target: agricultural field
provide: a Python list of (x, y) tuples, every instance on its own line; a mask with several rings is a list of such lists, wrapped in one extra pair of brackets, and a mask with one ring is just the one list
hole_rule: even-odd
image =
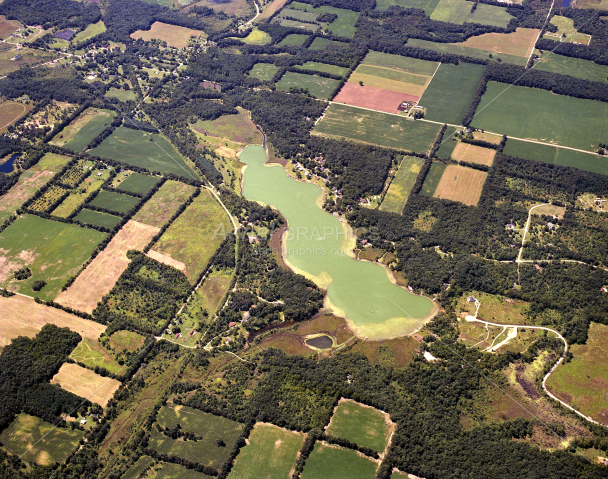
[(508, 13), (506, 8), (479, 3), (474, 12), (470, 13), (474, 3), (464, 0), (440, 0), (437, 6), (429, 17), (433, 20), (447, 22), (461, 25), (465, 23), (474, 23), (499, 27), (506, 28), (508, 24), (514, 17)]
[(196, 188), (176, 181), (170, 180), (165, 182), (153, 196), (142, 207), (133, 218), (135, 221), (159, 228), (163, 226), (173, 215), (180, 205), (184, 203)]
[(240, 451), (229, 477), (231, 479), (270, 479), (290, 477), (290, 473), (294, 468), (296, 458), (304, 440), (304, 436), (301, 432), (289, 431), (270, 424), (256, 423), (248, 438), (249, 444)]
[(140, 200), (140, 198), (121, 194), (109, 191), (102, 190), (97, 195), (89, 204), (93, 206), (102, 208), (119, 213), (125, 214), (135, 206)]
[(0, 435), (0, 439), (5, 450), (12, 454), (21, 458), (25, 463), (32, 462), (43, 465), (49, 465), (55, 462), (61, 463), (78, 448), (79, 441), (83, 438), (84, 433), (78, 430), (74, 430), (64, 427), (57, 427), (37, 417), (21, 413), (14, 420)]
[(58, 372), (51, 380), (51, 384), (57, 384), (62, 388), (76, 395), (87, 399), (104, 407), (105, 407), (116, 391), (120, 386), (121, 383), (117, 380), (101, 376), (90, 370), (72, 363), (64, 363), (61, 367)]
[[(252, 17), (255, 13), (255, 9), (245, 0), (224, 0), (219, 2), (215, 0), (199, 0), (191, 3), (191, 5), (202, 6), (209, 7), (216, 11), (221, 11), (228, 15), (233, 15), (239, 17)], [(181, 4), (186, 4), (186, 2), (178, 2)]]
[(53, 183), (43, 194), (29, 205), (28, 208), (33, 211), (38, 212), (48, 212), (56, 201), (60, 199), (62, 195), (69, 192), (69, 190)]
[(276, 45), (280, 47), (285, 46), (301, 46), (310, 36), (306, 34), (289, 34), (282, 39), (282, 40)]
[(406, 8), (419, 8), (424, 10), (426, 16), (430, 16), (433, 12), (439, 3), (439, 0), (377, 0), (375, 10), (384, 11), (388, 10), (392, 6), (398, 6)]
[(199, 179), (196, 174), (170, 142), (159, 134), (152, 134), (129, 128), (119, 127), (98, 146), (90, 151), (91, 155), (109, 158), (153, 171), (158, 171), (165, 174), (171, 173), (192, 179)]
[(344, 42), (336, 41), (321, 37), (316, 37), (308, 48), (310, 50), (323, 50), (337, 48), (347, 48), (349, 44)]
[(81, 205), (88, 196), (95, 191), (99, 190), (109, 176), (109, 170), (105, 169), (102, 172), (102, 176), (92, 175), (87, 178), (80, 184), (78, 188), (71, 190), (69, 196), (62, 201), (51, 213), (54, 216), (65, 218), (69, 216), (77, 207)]
[(115, 98), (122, 102), (131, 101), (136, 101), (137, 97), (133, 90), (125, 90), (121, 88), (120, 89), (116, 88), (110, 88), (105, 95), (106, 97)]
[(486, 166), (492, 166), (496, 154), (496, 150), (490, 148), (486, 148), (462, 142), (458, 142), (451, 156), (455, 160), (478, 164)]
[(102, 367), (114, 374), (118, 373), (122, 368), (119, 364), (114, 356), (97, 341), (94, 341), (84, 338), (78, 345), (70, 355), (70, 358), (79, 363), (81, 363), (91, 369), (98, 367)]
[(487, 172), (482, 171), (457, 165), (450, 164), (446, 168), (438, 184), (433, 196), (438, 198), (461, 202), (470, 206), (476, 206), (479, 201), (484, 184), (487, 177)]
[(142, 250), (158, 232), (159, 228), (147, 225), (130, 220), (112, 239), (105, 249), (99, 253), (68, 289), (60, 293), (55, 300), (59, 304), (70, 307), (78, 311), (83, 311), (91, 314), (99, 302), (112, 288), (118, 278), (127, 267), (129, 263), (126, 253), (130, 250)]
[(539, 55), (540, 59), (535, 62), (533, 68), (540, 70), (547, 71), (564, 75), (569, 75), (577, 78), (605, 83), (608, 82), (608, 66), (597, 64), (591, 61), (570, 57), (563, 56), (555, 53), (550, 53), (542, 54), (537, 50), (534, 52)]
[(50, 62), (57, 58), (57, 54), (52, 52), (27, 48), (21, 48), (18, 50), (7, 43), (2, 43), (0, 46), (0, 76), (4, 76), (11, 72), (17, 70), (23, 66), (28, 66), (33, 67), (40, 64)]
[(306, 461), (304, 469), (301, 475), (301, 479), (316, 479), (320, 478), (329, 479), (372, 479), (376, 477), (375, 475), (378, 464), (372, 460), (360, 455), (356, 452), (349, 449), (345, 449), (322, 442), (317, 442), (312, 452)]
[(457, 65), (442, 63), (418, 103), (426, 108), (426, 119), (454, 125), (460, 125), (474, 97), (485, 69), (484, 66), (461, 62)]
[(19, 336), (35, 337), (44, 325), (49, 323), (61, 327), (67, 327), (89, 340), (96, 341), (107, 328), (99, 323), (78, 317), (64, 311), (46, 306), (24, 296), (15, 295), (9, 298), (0, 296), (0, 309), (2, 313), (2, 320), (0, 324), (0, 347), (6, 346), (14, 339)]
[(150, 30), (139, 30), (131, 34), (130, 37), (134, 39), (142, 39), (145, 41), (149, 41), (153, 39), (161, 40), (166, 42), (168, 46), (180, 49), (187, 46), (191, 37), (198, 39), (204, 32), (176, 25), (172, 25), (156, 21), (151, 26)]
[(421, 158), (405, 156), (401, 163), (380, 206), (380, 211), (386, 211), (401, 214), (409, 196), (412, 188), (419, 174), (421, 168), (425, 161)]
[(443, 135), (441, 144), (439, 148), (436, 152), (437, 158), (450, 158), (458, 142), (454, 135), (462, 129), (452, 126), (448, 126)]
[(437, 161), (433, 161), (430, 169), (426, 176), (421, 189), (420, 194), (427, 196), (434, 196), (437, 189), (437, 187), (446, 168), (446, 166), (443, 162)]
[(110, 214), (102, 212), (92, 210), (84, 208), (76, 215), (73, 219), (82, 223), (96, 226), (100, 226), (107, 229), (111, 230), (121, 219), (121, 217)]
[[(164, 428), (171, 428), (179, 423), (183, 431), (193, 433), (201, 437), (196, 441), (185, 441), (181, 439), (174, 440), (158, 431), (157, 427), (153, 426), (149, 444), (150, 448), (160, 453), (171, 454), (215, 468), (219, 469), (228, 458), (232, 448), (243, 429), (243, 425), (237, 422), (184, 406), (168, 404), (160, 409), (157, 416), (157, 424)], [(217, 446), (217, 440), (223, 440), (226, 445), (221, 447)]]
[[(47, 283), (37, 295), (46, 300), (52, 300), (66, 281), (79, 270), (80, 266), (86, 261), (100, 241), (105, 237), (104, 233), (70, 224), (43, 219), (32, 215), (23, 215), (0, 233), (0, 285), (12, 291), (16, 291), (28, 295), (32, 295), (32, 283), (37, 280), (43, 280)], [(14, 271), (23, 267), (29, 267), (33, 274), (26, 280), (18, 281), (13, 278)]]
[(584, 345), (577, 344), (570, 346), (570, 351), (573, 355), (573, 359), (569, 362), (561, 365), (556, 369), (547, 382), (548, 389), (559, 398), (603, 424), (608, 424), (608, 399), (605, 394), (608, 387), (608, 359), (605, 346), (608, 336), (608, 326), (591, 322), (587, 341)]
[(347, 440), (360, 446), (367, 447), (380, 453), (384, 452), (388, 445), (388, 441), (393, 429), (393, 424), (387, 414), (372, 407), (364, 405), (352, 400), (345, 399), (341, 399), (335, 410), (330, 422), (326, 430), (327, 434)]
[(246, 44), (253, 45), (265, 45), (270, 44), (272, 40), (271, 36), (267, 33), (258, 29), (257, 27), (254, 27), (248, 35), (244, 38), (230, 37), (228, 38), (239, 40)]
[(301, 68), (306, 70), (310, 70), (328, 73), (341, 76), (345, 76), (349, 69), (348, 68), (330, 64), (316, 62), (312, 61), (308, 61), (301, 65), (297, 65), (296, 68)]
[(249, 76), (256, 78), (262, 81), (270, 81), (274, 76), (278, 70), (277, 66), (271, 63), (256, 63), (253, 67), (248, 73)]
[(495, 57), (498, 53), (504, 62), (514, 63), (511, 57), (517, 57), (525, 59), (524, 64), (532, 53), (539, 33), (539, 29), (523, 28), (517, 28), (515, 32), (509, 33), (490, 33), (468, 38), (465, 42), (452, 45), (460, 45), (464, 48), (471, 48), (491, 52)]
[[(600, 142), (608, 142), (608, 126), (604, 120), (608, 114), (608, 104), (602, 102), (559, 95), (541, 89), (507, 85), (495, 82), (488, 82), (487, 89), (481, 100), (472, 123), (475, 127), (520, 138), (535, 140), (567, 146), (589, 151), (596, 151)], [(573, 129), (571, 125), (587, 125), (583, 130)]]
[(30, 105), (16, 101), (6, 100), (4, 101), (0, 101), (0, 133), (5, 133), (10, 126), (34, 107), (33, 103)]
[(253, 144), (263, 144), (263, 135), (250, 118), (248, 111), (238, 107), (237, 109), (239, 113), (236, 115), (224, 115), (214, 120), (200, 120), (190, 126), (196, 132), (206, 136), (210, 136), (222, 139), (222, 141), (228, 140), (242, 145)]
[(339, 37), (348, 38), (352, 38), (356, 32), (355, 24), (360, 14), (360, 13), (349, 10), (327, 6), (314, 7), (308, 4), (295, 1), (289, 4), (289, 10), (299, 10), (312, 13), (316, 16), (322, 14), (328, 13), (337, 15), (337, 18), (332, 22), (328, 24), (324, 23), (318, 23), (330, 32)]
[(0, 39), (5, 40), (13, 33), (20, 29), (22, 25), (18, 20), (7, 20), (4, 15), (0, 15)]
[(371, 111), (334, 103), (329, 106), (324, 115), (314, 128), (313, 134), (325, 135), (335, 138), (347, 138), (377, 145), (424, 153), (429, 151), (437, 136), (440, 126), (435, 124), (414, 121), (393, 115)]
[(331, 95), (338, 85), (339, 81), (334, 79), (292, 72), (286, 72), (281, 79), (276, 83), (277, 90), (289, 92), (291, 88), (307, 89), (311, 95), (317, 98), (327, 100)]
[(145, 195), (159, 180), (159, 178), (154, 176), (146, 175), (135, 172), (133, 172), (124, 180), (117, 186), (117, 189), (129, 192)]
[(357, 83), (353, 83), (349, 81), (345, 83), (337, 95), (333, 98), (333, 102), (387, 113), (398, 114), (399, 112), (398, 107), (404, 100), (417, 101), (418, 97), (384, 89), (374, 87), (367, 85), (361, 85)]
[(606, 11), (608, 10), (608, 0), (576, 0), (576, 8), (591, 9)]
[(137, 351), (144, 345), (144, 337), (137, 333), (125, 330), (121, 330), (112, 334), (109, 339), (111, 348), (118, 353), (125, 352), (123, 351), (132, 352)]
[(140, 479), (142, 473), (150, 468), (154, 463), (154, 459), (149, 456), (140, 456), (136, 462), (132, 464), (130, 468), (121, 476), (121, 479)]
[(102, 20), (94, 24), (90, 24), (83, 30), (77, 33), (70, 41), (74, 44), (88, 40), (106, 31), (106, 28)]
[(191, 283), (195, 280), (226, 236), (233, 229), (230, 221), (221, 207), (207, 190), (203, 190), (186, 209), (172, 224), (153, 247), (154, 251), (165, 254), (178, 261), (183, 262), (186, 266), (185, 273)]
[(94, 108), (89, 108), (83, 112), (73, 121), (54, 137), (50, 144), (64, 147), (76, 152), (83, 151), (92, 140), (96, 137), (107, 127), (111, 124), (112, 120), (116, 115), (115, 111), (107, 110), (101, 110)]
[(213, 479), (214, 476), (210, 476), (192, 469), (188, 469), (185, 467), (178, 464), (170, 463), (163, 463), (153, 477), (156, 479)]

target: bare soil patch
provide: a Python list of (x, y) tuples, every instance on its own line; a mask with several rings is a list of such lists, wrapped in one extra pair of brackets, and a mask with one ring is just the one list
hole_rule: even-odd
[(153, 259), (162, 263), (173, 267), (183, 272), (186, 270), (186, 266), (184, 263), (174, 259), (168, 255), (154, 250), (150, 250), (147, 254), (147, 256)]
[(86, 338), (96, 341), (105, 330), (105, 326), (95, 322), (75, 316), (64, 311), (37, 303), (32, 299), (18, 295), (8, 298), (0, 297), (0, 309), (1, 313), (0, 330), (0, 346), (6, 346), (16, 337), (20, 336), (35, 337), (45, 324), (51, 323), (59, 327), (67, 327)]
[(146, 41), (149, 41), (153, 39), (159, 39), (165, 41), (169, 47), (182, 48), (188, 45), (188, 42), (191, 37), (199, 37), (204, 33), (201, 31), (179, 26), (166, 24), (161, 22), (154, 22), (149, 31), (139, 30), (131, 34), (131, 38), (136, 39), (141, 38)]
[(476, 206), (479, 201), (484, 183), (488, 173), (458, 165), (451, 164), (447, 166), (440, 180), (434, 195), (436, 197), (461, 202), (470, 206)]
[(533, 51), (535, 43), (539, 33), (539, 29), (521, 28), (517, 28), (515, 32), (506, 34), (502, 33), (489, 33), (469, 38), (464, 42), (455, 45), (480, 49), (486, 51), (524, 57), (529, 57)]
[(349, 105), (356, 106), (389, 113), (398, 113), (398, 107), (403, 101), (418, 102), (420, 98), (419, 96), (406, 94), (368, 86), (362, 86), (358, 84), (347, 82), (336, 96), (333, 101), (337, 103), (343, 103)]
[(451, 155), (452, 158), (458, 161), (463, 161), (488, 166), (492, 165), (496, 154), (496, 150), (489, 148), (485, 148), (467, 143), (459, 142)]
[(58, 384), (64, 389), (76, 395), (87, 399), (104, 407), (105, 407), (121, 384), (119, 381), (106, 377), (101, 376), (90, 370), (77, 365), (78, 364), (64, 363), (57, 374), (51, 379), (51, 384)]
[(77, 310), (92, 313), (98, 303), (111, 289), (118, 278), (130, 263), (126, 256), (127, 251), (133, 249), (142, 250), (159, 230), (159, 228), (147, 225), (131, 220), (123, 227), (107, 246), (89, 265), (69, 288), (58, 295), (54, 301)]

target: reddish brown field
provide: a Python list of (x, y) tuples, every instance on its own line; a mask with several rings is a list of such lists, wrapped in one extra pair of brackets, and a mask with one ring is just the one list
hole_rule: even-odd
[(131, 220), (121, 229), (108, 245), (89, 265), (69, 288), (58, 295), (55, 301), (62, 305), (70, 307), (76, 310), (92, 313), (98, 303), (111, 289), (118, 278), (130, 263), (126, 256), (127, 251), (133, 249), (142, 250), (159, 230), (159, 228), (147, 225)]
[(0, 297), (0, 310), (1, 314), (0, 329), (0, 346), (6, 346), (16, 337), (21, 336), (34, 337), (44, 325), (49, 323), (61, 327), (67, 327), (78, 333), (85, 338), (96, 341), (106, 328), (104, 325), (72, 315), (64, 311), (37, 303), (32, 299), (22, 296), (16, 295), (9, 298)]
[(121, 384), (119, 381), (99, 375), (92, 371), (76, 364), (68, 363), (64, 363), (57, 374), (51, 379), (51, 384), (58, 384), (64, 389), (76, 395), (91, 401), (105, 407)]
[(479, 49), (491, 52), (506, 54), (524, 57), (529, 57), (533, 49), (539, 33), (539, 29), (521, 28), (517, 28), (515, 32), (507, 34), (499, 33), (490, 33), (468, 38), (464, 43), (457, 43), (457, 45)]
[(434, 195), (436, 197), (461, 202), (467, 205), (474, 206), (479, 202), (483, 186), (488, 173), (458, 165), (448, 165), (441, 178)]
[(0, 15), (0, 39), (5, 40), (12, 33), (16, 31), (21, 27), (21, 23), (16, 20), (7, 20), (4, 15)]
[(358, 84), (347, 82), (334, 99), (334, 102), (390, 113), (398, 113), (398, 107), (404, 100), (417, 102), (420, 97), (367, 86), (362, 86)]
[(467, 143), (459, 142), (451, 155), (452, 158), (458, 161), (463, 161), (488, 166), (492, 165), (496, 154), (496, 150), (473, 145)]

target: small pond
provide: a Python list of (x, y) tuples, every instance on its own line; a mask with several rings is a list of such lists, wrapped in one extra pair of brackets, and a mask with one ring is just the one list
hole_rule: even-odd
[(333, 343), (332, 339), (328, 335), (324, 335), (305, 340), (305, 343), (310, 346), (320, 349), (328, 349), (332, 347)]
[(10, 173), (13, 171), (14, 167), (14, 162), (20, 157), (21, 153), (16, 153), (12, 155), (11, 155), (9, 159), (5, 162), (1, 164), (0, 165), (0, 173)]

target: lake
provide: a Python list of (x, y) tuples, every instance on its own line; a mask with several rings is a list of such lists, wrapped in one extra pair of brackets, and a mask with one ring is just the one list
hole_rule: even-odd
[(311, 279), (322, 288), (327, 289), (326, 304), (338, 315), (346, 318), (350, 328), (360, 337), (378, 340), (407, 335), (416, 331), (428, 320), (437, 309), (437, 305), (425, 297), (413, 294), (391, 282), (388, 269), (381, 265), (364, 261), (358, 261), (350, 255), (355, 243), (355, 238), (350, 227), (322, 209), (322, 194), (320, 188), (310, 183), (304, 183), (291, 178), (280, 165), (265, 165), (267, 158), (264, 148), (260, 145), (249, 145), (240, 153), (240, 160), (247, 165), (244, 172), (243, 193), (245, 198), (270, 205), (278, 210), (288, 222), (289, 227), (283, 240), (283, 255), (287, 264), (295, 271)]
[(14, 167), (14, 162), (20, 157), (21, 153), (17, 153), (12, 155), (11, 155), (9, 159), (5, 162), (2, 164), (0, 164), (0, 173), (10, 173), (13, 171)]

